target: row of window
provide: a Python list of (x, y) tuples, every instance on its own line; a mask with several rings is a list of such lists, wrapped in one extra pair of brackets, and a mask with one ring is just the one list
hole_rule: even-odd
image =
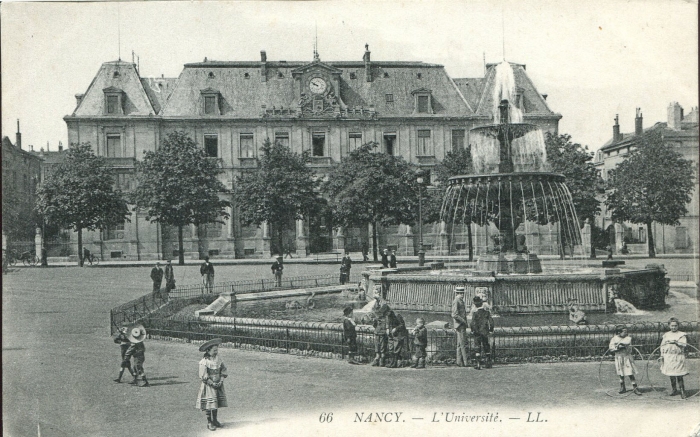
[[(200, 238), (220, 238), (222, 235), (223, 224), (218, 222), (216, 223), (209, 223), (198, 226), (198, 233)], [(120, 240), (125, 238), (125, 227), (124, 222), (115, 226), (106, 228), (103, 231), (103, 238), (106, 240)], [(183, 238), (192, 238), (191, 231), (189, 226), (185, 226), (183, 229)], [(174, 235), (172, 235), (173, 238), (178, 238)]]
[[(434, 156), (431, 129), (418, 129), (417, 136), (418, 155), (425, 156)], [(241, 133), (239, 137), (240, 151), (240, 158), (255, 158), (255, 146), (253, 133)], [(121, 134), (106, 134), (105, 157), (122, 157)], [(319, 157), (328, 156), (326, 145), (326, 132), (312, 132), (312, 155)], [(218, 144), (218, 134), (204, 134), (204, 148), (207, 155), (214, 158), (219, 157)], [(383, 134), (383, 152), (394, 156), (397, 152), (396, 147), (397, 132), (387, 132)], [(456, 129), (451, 132), (452, 146), (453, 151), (465, 147), (465, 129)], [(359, 132), (348, 132), (348, 153), (357, 149), (363, 144), (363, 134)], [(289, 132), (275, 132), (274, 141), (279, 143), (286, 147), (290, 147), (290, 139)]]

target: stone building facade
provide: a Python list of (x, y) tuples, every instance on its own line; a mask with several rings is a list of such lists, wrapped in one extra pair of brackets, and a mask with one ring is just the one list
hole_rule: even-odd
[[(76, 95), (77, 103), (74, 112), (64, 118), (67, 126), (69, 143), (90, 142), (97, 154), (105, 157), (118, 174), (117, 183), (126, 192), (134, 187), (134, 166), (147, 150), (153, 151), (169, 131), (184, 130), (212, 156), (222, 159), (224, 172), (220, 177), (226, 186), (235, 190), (235, 178), (244, 172), (255, 171), (263, 140), (279, 141), (298, 153), (309, 149), (313, 160), (310, 165), (320, 177), (325, 177), (332, 166), (362, 144), (373, 140), (381, 145), (377, 152), (400, 156), (428, 171), (442, 160), (448, 151), (468, 144), (469, 128), (492, 123), (495, 65), (486, 65), (485, 77), (457, 79), (449, 77), (443, 66), (419, 62), (373, 61), (367, 45), (361, 61), (322, 61), (316, 52), (311, 62), (269, 61), (263, 50), (259, 61), (239, 62), (204, 61), (186, 64), (178, 78), (141, 78), (135, 64), (121, 61), (107, 62), (102, 65), (85, 93)], [(107, 258), (150, 259), (173, 257), (176, 249), (176, 233), (162, 226), (146, 222), (144, 215), (134, 211), (131, 220), (118, 228), (93, 233), (84, 237), (90, 250)], [(226, 225), (212, 224), (190, 228), (185, 234), (186, 257), (197, 258), (207, 255), (223, 257), (261, 257), (278, 248), (270, 247), (271, 230), (265, 225), (258, 228), (240, 226), (234, 205)], [(334, 229), (325, 216), (296, 222), (296, 231), (287, 235), (287, 244), (300, 255), (344, 249), (359, 251), (363, 245), (372, 246), (369, 229)], [(518, 104), (524, 112), (525, 121), (539, 125), (546, 132), (557, 133), (560, 115), (552, 111), (526, 74), (525, 65), (513, 64), (518, 94)], [(413, 254), (417, 247), (417, 232), (405, 224), (378, 230), (380, 247), (394, 247), (402, 254)], [(426, 225), (423, 233), (429, 236), (433, 231), (432, 225)]]
[[(683, 108), (676, 102), (672, 102), (668, 107), (666, 122), (658, 122), (646, 129), (643, 126), (643, 116), (638, 108), (635, 118), (635, 133), (621, 133), (617, 115), (613, 127), (613, 137), (595, 154), (595, 164), (599, 169), (602, 178), (606, 180), (610, 171), (626, 158), (627, 154), (636, 147), (639, 137), (647, 132), (657, 131), (661, 132), (664, 142), (672, 147), (686, 159), (694, 162), (697, 171), (699, 142), (698, 117), (698, 107), (693, 108), (690, 113), (685, 114)], [(679, 226), (669, 226), (653, 223), (652, 230), (657, 254), (674, 253), (698, 253), (698, 217), (699, 211), (698, 192), (697, 187), (693, 192), (691, 201), (687, 206), (688, 214), (681, 218)], [(630, 253), (648, 253), (647, 229), (645, 224), (616, 223), (612, 220), (610, 212), (605, 208), (605, 204), (601, 202), (601, 213), (597, 218), (597, 225), (608, 232), (610, 243), (619, 254), (625, 244)]]

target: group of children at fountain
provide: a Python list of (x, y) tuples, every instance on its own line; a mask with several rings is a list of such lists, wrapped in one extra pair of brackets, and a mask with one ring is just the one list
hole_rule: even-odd
[[(411, 350), (409, 333), (402, 316), (391, 309), (381, 295), (381, 287), (376, 287), (375, 292), (375, 302), (372, 309), (375, 355), (371, 365), (377, 367), (397, 368), (408, 365)], [(466, 351), (466, 328), (468, 324), (475, 340), (476, 352), (474, 356), (475, 368), (480, 369), (484, 366), (489, 369), (492, 363), (490, 354), (489, 335), (494, 329), (493, 320), (488, 307), (480, 296), (474, 296), (471, 310), (472, 320), (468, 323), (464, 299), (465, 287), (456, 287), (452, 311), (458, 343), (457, 352), (457, 365), (466, 367), (469, 362)], [(412, 332), (413, 354), (410, 367), (416, 369), (425, 369), (426, 364), (427, 330), (424, 318), (418, 318)], [(348, 347), (348, 363), (353, 364), (361, 364), (354, 359), (357, 352), (357, 336), (352, 307), (345, 307), (343, 323), (344, 341)]]

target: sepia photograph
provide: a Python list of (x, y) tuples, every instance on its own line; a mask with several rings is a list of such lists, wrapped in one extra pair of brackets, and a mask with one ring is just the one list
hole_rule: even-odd
[(378, 436), (637, 436), (700, 437), (700, 269), (698, 0), (250, 1), (115, 1), (8, 1), (0, 3), (0, 101), (2, 149), (2, 434), (9, 437)]

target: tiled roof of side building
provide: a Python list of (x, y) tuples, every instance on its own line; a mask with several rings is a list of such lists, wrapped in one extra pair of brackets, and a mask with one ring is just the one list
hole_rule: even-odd
[(111, 88), (121, 90), (124, 98), (123, 105), (125, 115), (138, 116), (154, 115), (155, 111), (151, 102), (145, 91), (136, 68), (135, 64), (122, 61), (104, 62), (75, 110), (73, 116), (99, 116), (104, 115), (104, 90)]
[[(677, 130), (669, 129), (667, 122), (658, 122), (648, 128), (643, 129), (644, 134), (655, 131), (662, 130), (663, 136), (668, 139), (677, 138), (698, 138), (699, 133), (698, 124), (693, 122), (687, 122), (683, 121), (681, 130)], [(624, 147), (629, 144), (633, 143), (637, 135), (632, 132), (628, 133), (622, 133), (622, 140), (614, 143), (613, 144), (612, 139), (608, 140), (600, 150), (605, 151), (615, 149), (620, 146)]]
[[(161, 116), (198, 116), (201, 112), (201, 91), (210, 88), (219, 92), (221, 99), (221, 116), (233, 118), (258, 118), (263, 104), (268, 108), (296, 108), (298, 104), (296, 90), (298, 84), (291, 71), (313, 63), (283, 62), (266, 62), (266, 81), (261, 80), (260, 62), (235, 62), (229, 63), (207, 62), (194, 64), (186, 64), (168, 101), (161, 111)], [(433, 110), (436, 115), (449, 116), (471, 115), (471, 110), (441, 65), (413, 63), (371, 62), (372, 81), (366, 81), (364, 62), (329, 62), (319, 64), (319, 69), (325, 66), (340, 70), (340, 90), (334, 90), (349, 108), (374, 106), (378, 116), (410, 116), (414, 113), (415, 99), (411, 92), (421, 88), (429, 89), (432, 94)], [(387, 104), (387, 94), (391, 94), (393, 103)]]

